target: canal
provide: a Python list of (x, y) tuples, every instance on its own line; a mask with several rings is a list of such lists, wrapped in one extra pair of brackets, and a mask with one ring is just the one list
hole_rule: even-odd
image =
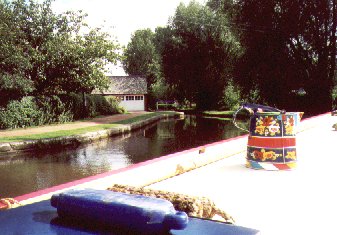
[[(209, 118), (198, 116), (186, 115), (184, 119), (172, 119), (162, 120), (154, 124), (150, 125), (131, 133), (95, 142), (90, 144), (82, 145), (76, 148), (67, 148), (48, 150), (48, 152), (31, 152), (13, 156), (0, 157), (0, 197), (14, 197), (42, 189), (101, 173), (122, 168), (130, 165), (148, 160), (172, 153), (188, 149), (202, 145), (238, 136), (244, 133), (235, 127), (230, 120), (215, 118)], [(246, 123), (242, 123), (239, 125), (246, 125)]]

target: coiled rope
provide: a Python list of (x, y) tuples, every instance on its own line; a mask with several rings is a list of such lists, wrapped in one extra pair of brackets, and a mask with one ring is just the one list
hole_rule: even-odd
[(0, 203), (4, 204), (6, 206), (1, 206), (0, 204), (0, 210), (3, 210), (13, 208), (18, 206), (19, 205), (21, 204), (16, 200), (13, 198), (0, 198)]

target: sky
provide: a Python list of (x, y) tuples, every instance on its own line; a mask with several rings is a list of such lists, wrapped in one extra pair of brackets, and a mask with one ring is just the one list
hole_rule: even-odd
[[(58, 13), (64, 12), (68, 10), (82, 10), (88, 14), (87, 20), (89, 25), (98, 27), (103, 26), (105, 31), (106, 29), (113, 34), (122, 45), (127, 45), (130, 39), (131, 34), (138, 29), (150, 28), (153, 30), (158, 26), (164, 26), (167, 24), (169, 17), (174, 15), (176, 8), (180, 2), (187, 4), (192, 0), (55, 0), (52, 6), (54, 11)], [(204, 3), (204, 0), (196, 0), (201, 3)]]
[[(153, 30), (157, 27), (167, 25), (169, 18), (175, 14), (175, 11), (180, 2), (187, 4), (192, 0), (54, 0), (52, 7), (55, 13), (61, 13), (70, 10), (82, 10), (89, 15), (86, 20), (89, 25), (93, 27), (102, 27), (103, 30), (109, 32), (121, 45), (126, 46), (130, 40), (132, 33), (139, 29), (144, 29), (149, 28)], [(111, 67), (110, 75), (126, 75), (120, 65)], [(203, 4), (206, 0), (194, 0)]]

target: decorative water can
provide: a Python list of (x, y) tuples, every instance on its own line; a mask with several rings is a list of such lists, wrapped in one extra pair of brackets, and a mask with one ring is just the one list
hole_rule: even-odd
[(85, 189), (73, 189), (58, 194), (54, 194), (51, 199), (51, 205), (56, 208), (59, 217), (66, 220), (75, 220), (85, 224), (94, 224), (115, 230), (121, 231), (125, 231), (125, 234), (158, 234), (167, 233), (171, 229), (182, 230), (188, 225), (188, 217), (185, 212), (177, 211), (173, 207), (172, 203), (166, 200), (157, 198), (114, 192), (107, 190)]
[(251, 111), (252, 115), (250, 118), (249, 133), (247, 148), (246, 166), (254, 169), (277, 170), (289, 170), (295, 168), (297, 163), (296, 138), (297, 128), (303, 114), (302, 112), (287, 112), (271, 107), (253, 104), (245, 104), (241, 107)]

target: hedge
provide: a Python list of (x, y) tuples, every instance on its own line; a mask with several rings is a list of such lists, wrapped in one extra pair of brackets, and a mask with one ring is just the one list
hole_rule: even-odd
[(85, 95), (85, 102), (82, 94), (71, 93), (57, 96), (38, 96), (34, 97), (30, 96), (25, 97), (20, 100), (13, 100), (8, 103), (6, 107), (0, 109), (0, 129), (7, 129), (20, 128), (32, 126), (36, 126), (54, 123), (63, 123), (86, 118), (91, 118), (100, 115), (108, 115), (125, 112), (122, 108), (120, 108), (117, 100), (111, 97), (107, 98), (99, 95)]

